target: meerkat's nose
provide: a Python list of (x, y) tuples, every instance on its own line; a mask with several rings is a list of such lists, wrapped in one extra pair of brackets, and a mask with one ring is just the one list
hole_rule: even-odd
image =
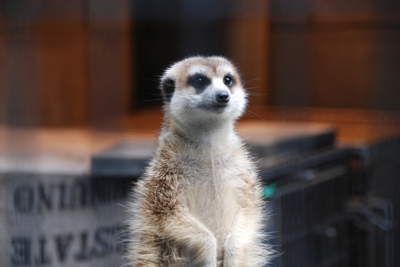
[(225, 103), (229, 102), (230, 98), (229, 93), (225, 91), (218, 91), (216, 95), (216, 99), (218, 103)]

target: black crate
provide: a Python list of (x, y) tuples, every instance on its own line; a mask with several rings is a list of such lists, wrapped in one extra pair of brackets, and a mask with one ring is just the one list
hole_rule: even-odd
[(267, 200), (269, 211), (272, 215), (269, 222), (270, 227), (265, 230), (276, 236), (271, 241), (281, 255), (275, 258), (273, 265), (278, 267), (295, 266), (347, 266), (348, 260), (347, 237), (348, 233), (347, 216), (346, 212), (348, 193), (348, 153), (346, 149), (325, 149), (313, 151), (306, 151), (296, 156), (289, 157), (284, 161), (272, 166), (267, 162), (274, 161), (270, 156), (261, 161), (261, 175), (266, 185), (277, 189)]
[(357, 167), (352, 167), (352, 185), (353, 205), (364, 207), (363, 211), (358, 207), (358, 216), (354, 222), (351, 233), (352, 242), (352, 262), (351, 266), (357, 267), (361, 266), (378, 267), (395, 267), (400, 266), (400, 234), (399, 230), (400, 208), (400, 137), (391, 137), (376, 140), (366, 141), (364, 144), (351, 147), (352, 165)]
[(112, 147), (93, 156), (91, 160), (91, 174), (96, 177), (101, 177), (105, 176), (119, 178), (125, 178), (129, 177), (137, 179), (143, 172), (151, 158), (156, 147), (156, 141), (132, 140), (121, 142)]

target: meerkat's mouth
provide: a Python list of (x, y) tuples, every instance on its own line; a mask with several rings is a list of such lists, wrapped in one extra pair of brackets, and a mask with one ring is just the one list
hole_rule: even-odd
[(207, 111), (214, 113), (220, 114), (224, 112), (227, 108), (230, 105), (227, 103), (215, 103), (211, 104), (202, 104), (198, 105), (198, 108), (202, 110)]

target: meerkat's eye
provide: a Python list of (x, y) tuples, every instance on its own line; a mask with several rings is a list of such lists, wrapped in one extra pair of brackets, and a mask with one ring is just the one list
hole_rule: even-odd
[(229, 75), (226, 75), (223, 79), (223, 81), (226, 86), (231, 87), (233, 85), (234, 81), (233, 77)]
[(204, 89), (211, 83), (209, 79), (205, 76), (200, 74), (198, 74), (189, 78), (189, 83), (194, 87), (197, 89)]

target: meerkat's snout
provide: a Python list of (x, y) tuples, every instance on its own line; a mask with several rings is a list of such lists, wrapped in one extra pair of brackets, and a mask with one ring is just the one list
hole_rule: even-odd
[(216, 94), (216, 98), (217, 102), (221, 104), (225, 104), (229, 102), (230, 98), (230, 96), (228, 92), (224, 91), (218, 91)]
[(221, 78), (215, 78), (217, 79), (213, 79), (213, 81), (209, 89), (209, 92), (205, 92), (207, 95), (207, 93), (211, 95), (211, 98), (214, 103), (221, 107), (228, 105), (231, 97), (231, 91), (230, 93), (231, 88), (229, 87), (224, 83), (223, 83)]
[(231, 75), (227, 74), (229, 75), (225, 75), (222, 80), (222, 85), (219, 79), (215, 82), (217, 87), (223, 88), (225, 89), (220, 89), (216, 91), (215, 97), (216, 101), (220, 104), (227, 104), (230, 100), (230, 89), (231, 91), (233, 84), (234, 86), (234, 79)]
[(212, 80), (204, 74), (197, 73), (189, 77), (189, 84), (195, 89), (197, 94), (203, 94), (206, 101), (208, 100), (217, 104), (221, 106), (225, 105), (229, 102), (230, 98), (230, 91), (229, 93), (230, 88), (233, 84), (233, 78), (227, 75), (223, 78), (217, 78)]

